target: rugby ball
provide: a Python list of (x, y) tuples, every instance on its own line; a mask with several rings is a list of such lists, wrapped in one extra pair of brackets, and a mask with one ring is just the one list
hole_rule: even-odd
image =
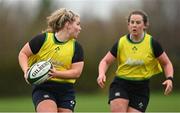
[(50, 75), (49, 77), (48, 73), (53, 66), (52, 65), (49, 61), (42, 61), (38, 62), (32, 65), (28, 71), (27, 74), (28, 77), (27, 78), (28, 82), (31, 84), (37, 85), (42, 83), (46, 81), (48, 78), (49, 80)]

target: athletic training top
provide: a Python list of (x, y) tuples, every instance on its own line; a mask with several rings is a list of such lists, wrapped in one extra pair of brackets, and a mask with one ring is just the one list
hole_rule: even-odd
[[(32, 55), (29, 59), (29, 66), (30, 66), (36, 62), (43, 60), (50, 60), (53, 65), (57, 70), (61, 71), (70, 69), (71, 64), (77, 62), (83, 61), (83, 50), (80, 44), (73, 38), (65, 42), (62, 42), (58, 41), (54, 34), (55, 33), (45, 33), (35, 36), (29, 43), (30, 47), (34, 55)], [(53, 81), (69, 83), (75, 83), (75, 79), (64, 79), (56, 78), (52, 78), (49, 80)]]
[(129, 80), (142, 80), (149, 79), (150, 77), (159, 73), (162, 72), (162, 69), (157, 59), (156, 58), (160, 56), (163, 52), (163, 50), (159, 43), (157, 41), (153, 40), (152, 36), (146, 33), (145, 34), (144, 39), (139, 42), (134, 42), (130, 39), (130, 35), (126, 35), (121, 37), (114, 45), (110, 51), (113, 56), (117, 58), (118, 63), (118, 67), (116, 71), (116, 76)]

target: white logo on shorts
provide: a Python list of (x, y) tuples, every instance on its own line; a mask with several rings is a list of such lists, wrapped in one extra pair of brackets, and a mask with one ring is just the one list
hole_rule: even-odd
[(45, 94), (47, 95), (42, 96), (45, 98), (49, 98), (49, 95)]
[(76, 103), (72, 100), (70, 101), (71, 105), (72, 106)]
[(141, 110), (143, 106), (144, 106), (142, 102), (141, 101), (138, 105), (140, 109), (141, 107)]
[(120, 92), (116, 92), (115, 95), (116, 96), (120, 96)]

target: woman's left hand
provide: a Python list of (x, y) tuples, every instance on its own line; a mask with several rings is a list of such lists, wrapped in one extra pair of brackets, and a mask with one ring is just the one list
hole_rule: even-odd
[(173, 82), (170, 80), (168, 79), (166, 80), (162, 83), (165, 87), (164, 95), (168, 95), (172, 92), (173, 88)]
[(53, 67), (54, 68), (50, 69), (49, 74), (51, 77), (57, 77), (58, 75), (58, 71)]

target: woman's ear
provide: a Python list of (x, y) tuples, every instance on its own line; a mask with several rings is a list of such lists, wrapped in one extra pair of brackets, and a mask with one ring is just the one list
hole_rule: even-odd
[(148, 21), (144, 26), (145, 31), (147, 28), (148, 30), (149, 25)]
[(66, 22), (64, 26), (66, 29), (69, 29), (70, 23), (68, 22)]

